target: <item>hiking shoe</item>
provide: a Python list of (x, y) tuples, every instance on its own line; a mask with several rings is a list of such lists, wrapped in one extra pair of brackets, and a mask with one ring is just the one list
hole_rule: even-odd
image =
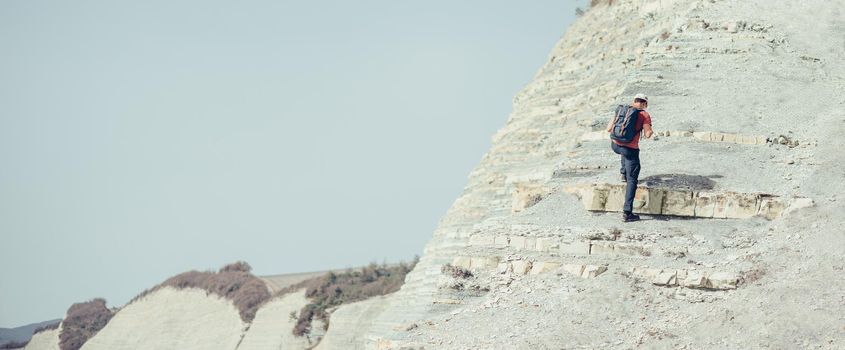
[(623, 222), (631, 222), (638, 221), (640, 220), (640, 216), (637, 215), (632, 213), (623, 213)]

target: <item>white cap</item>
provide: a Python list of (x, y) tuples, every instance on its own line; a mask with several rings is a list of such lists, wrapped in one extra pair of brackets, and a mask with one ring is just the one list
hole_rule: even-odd
[(641, 93), (639, 93), (635, 95), (634, 99), (641, 99), (647, 102), (648, 102), (648, 98), (645, 94)]

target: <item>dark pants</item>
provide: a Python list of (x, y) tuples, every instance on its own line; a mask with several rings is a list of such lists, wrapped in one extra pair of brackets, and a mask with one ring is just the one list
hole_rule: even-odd
[(620, 173), (625, 176), (627, 184), (623, 211), (627, 213), (631, 213), (633, 209), (633, 202), (638, 183), (638, 179), (640, 168), (639, 150), (618, 145), (612, 142), (611, 141), (612, 150), (621, 156), (621, 164)]

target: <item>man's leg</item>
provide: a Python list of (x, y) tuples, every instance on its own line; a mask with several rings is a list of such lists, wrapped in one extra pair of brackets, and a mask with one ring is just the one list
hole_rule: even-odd
[(617, 145), (613, 142), (611, 142), (611, 147), (614, 152), (620, 155), (620, 169), (621, 179), (623, 182), (627, 182), (627, 179), (625, 167), (625, 157), (623, 153), (623, 147)]
[(640, 170), (639, 150), (629, 148), (621, 147), (623, 150), (624, 161), (623, 162), (625, 169), (627, 186), (625, 200), (623, 207), (623, 211), (626, 213), (632, 213), (633, 209), (633, 202), (638, 183), (638, 178)]
[(623, 155), (620, 156), (621, 161), (620, 172), (622, 176), (623, 180), (623, 181), (627, 181), (626, 169), (625, 164), (625, 156)]

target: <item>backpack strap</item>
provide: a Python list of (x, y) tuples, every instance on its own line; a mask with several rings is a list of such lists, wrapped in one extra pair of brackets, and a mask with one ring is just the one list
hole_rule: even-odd
[[(636, 122), (640, 117), (640, 113), (644, 111), (643, 110), (634, 108), (632, 106), (633, 111), (634, 111), (631, 115), (631, 116), (636, 118), (632, 119)], [(641, 127), (640, 129), (635, 131), (638, 133), (642, 131), (642, 128)]]
[(615, 125), (617, 121), (620, 116), (624, 118), (625, 114), (627, 110), (627, 106), (621, 104), (617, 106), (616, 111), (614, 115), (613, 121), (610, 124)]

